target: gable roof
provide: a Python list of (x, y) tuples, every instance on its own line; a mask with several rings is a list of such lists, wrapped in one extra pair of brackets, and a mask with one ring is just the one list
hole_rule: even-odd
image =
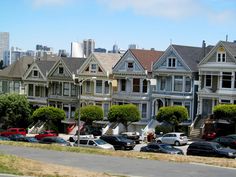
[(70, 71), (72, 73), (76, 73), (77, 69), (79, 69), (83, 64), (87, 58), (80, 58), (66, 57), (62, 57), (62, 60), (66, 65)]
[[(196, 71), (198, 70), (197, 65), (199, 62), (203, 57), (204, 53), (203, 54), (203, 49), (200, 47), (187, 46), (177, 45), (172, 45), (172, 46), (180, 56), (185, 62), (192, 71)], [(208, 52), (210, 51), (206, 51), (204, 52)]]
[(137, 49), (129, 49), (130, 51), (139, 62), (142, 66), (143, 68), (149, 72), (153, 71), (152, 70), (152, 67), (153, 63), (154, 63), (161, 57), (164, 52), (162, 51), (149, 50)]
[(37, 60), (36, 63), (39, 68), (45, 77), (46, 75), (46, 73), (49, 72), (50, 69), (52, 68), (56, 61), (52, 61), (42, 60)]
[(110, 73), (112, 73), (112, 69), (122, 56), (122, 54), (110, 53), (93, 53), (93, 54), (95, 57), (99, 62), (104, 69)]
[(236, 42), (231, 42), (221, 41), (221, 42), (229, 51), (235, 58), (236, 56)]
[(0, 71), (0, 77), (14, 78), (18, 78), (21, 79), (24, 74), (29, 67), (33, 62), (34, 61), (33, 57), (25, 56), (24, 56), (7, 67)]

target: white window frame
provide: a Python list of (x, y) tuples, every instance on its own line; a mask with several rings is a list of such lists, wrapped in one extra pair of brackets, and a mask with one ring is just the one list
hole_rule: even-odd
[[(175, 57), (169, 57), (167, 61), (167, 68), (176, 68), (177, 64), (177, 61)], [(170, 62), (170, 66), (169, 64)]]
[[(33, 72), (32, 76), (36, 78), (37, 77), (39, 77), (39, 71), (37, 70), (32, 70)], [(35, 72), (37, 72), (37, 75), (35, 75)]]
[[(173, 87), (173, 91), (176, 92), (183, 92), (183, 88), (185, 88), (183, 86), (184, 80), (183, 76), (177, 75), (174, 76), (174, 80), (173, 83), (174, 81)], [(175, 81), (179, 81), (182, 80), (182, 84), (181, 88), (182, 86), (181, 91), (177, 90), (176, 89)], [(182, 79), (178, 78), (178, 79), (175, 77), (182, 77)]]
[[(95, 63), (91, 63), (90, 66), (90, 73), (97, 73), (98, 69), (98, 65)], [(94, 65), (95, 67), (96, 68), (93, 67)]]
[(91, 81), (87, 80), (85, 83), (86, 86), (85, 90), (86, 88), (86, 93), (91, 93)]
[(216, 62), (221, 62), (225, 63), (226, 61), (226, 52), (217, 52), (216, 58)]
[[(64, 67), (60, 66), (59, 68), (58, 66), (58, 74), (62, 74), (60, 75), (64, 74)], [(62, 73), (59, 71), (62, 70)]]
[[(233, 76), (232, 78), (232, 72), (222, 72), (221, 75), (222, 75), (220, 85), (221, 83), (221, 88), (224, 89), (232, 89), (232, 80)], [(230, 88), (226, 87), (223, 87), (223, 80), (224, 74), (222, 73), (231, 73), (230, 77), (231, 75), (231, 81), (230, 84), (231, 82), (231, 87)], [(228, 74), (227, 76), (229, 76)]]
[[(95, 83), (95, 93), (98, 94), (103, 94), (103, 80), (96, 80)], [(101, 92), (97, 92), (97, 82), (100, 81), (102, 82), (101, 88)]]

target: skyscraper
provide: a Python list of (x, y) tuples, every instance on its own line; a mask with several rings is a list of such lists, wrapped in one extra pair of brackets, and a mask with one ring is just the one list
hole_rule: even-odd
[(87, 57), (92, 53), (94, 52), (95, 46), (95, 41), (92, 39), (87, 39), (89, 40), (85, 40), (83, 41), (83, 45), (84, 51), (83, 49), (85, 57)]
[(71, 42), (71, 57), (83, 58), (84, 57), (83, 44), (84, 43), (76, 42)]
[(2, 61), (4, 57), (4, 53), (5, 51), (9, 51), (9, 32), (0, 32), (0, 61)]

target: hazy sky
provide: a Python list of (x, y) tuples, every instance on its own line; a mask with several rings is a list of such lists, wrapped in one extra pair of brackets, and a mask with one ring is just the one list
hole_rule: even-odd
[(227, 34), (229, 41), (236, 40), (236, 0), (0, 0), (0, 31), (6, 31), (10, 32), (10, 45), (19, 47), (25, 50), (30, 49), (35, 49), (36, 44), (46, 45), (55, 49), (53, 50), (64, 49), (70, 50), (70, 42), (75, 41), (79, 41), (90, 38), (94, 39), (96, 43), (96, 47), (103, 47), (111, 51), (113, 43), (118, 44), (119, 48), (126, 49), (129, 44), (138, 44), (139, 47), (147, 49), (154, 48), (158, 50), (165, 50), (171, 42), (175, 44), (195, 46), (201, 46), (203, 39), (208, 44), (214, 45), (220, 40), (225, 40)]

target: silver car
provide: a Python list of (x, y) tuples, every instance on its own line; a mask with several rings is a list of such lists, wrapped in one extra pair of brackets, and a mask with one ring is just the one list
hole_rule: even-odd
[(174, 132), (165, 134), (161, 137), (157, 138), (157, 143), (161, 143), (170, 144), (177, 146), (183, 145), (188, 143), (188, 139), (186, 135), (184, 133), (178, 132)]
[[(80, 139), (80, 143), (79, 146), (84, 147), (90, 147), (103, 149), (107, 149), (114, 150), (114, 149), (113, 145), (112, 145), (101, 139)], [(77, 146), (77, 140), (74, 144), (74, 146)]]

